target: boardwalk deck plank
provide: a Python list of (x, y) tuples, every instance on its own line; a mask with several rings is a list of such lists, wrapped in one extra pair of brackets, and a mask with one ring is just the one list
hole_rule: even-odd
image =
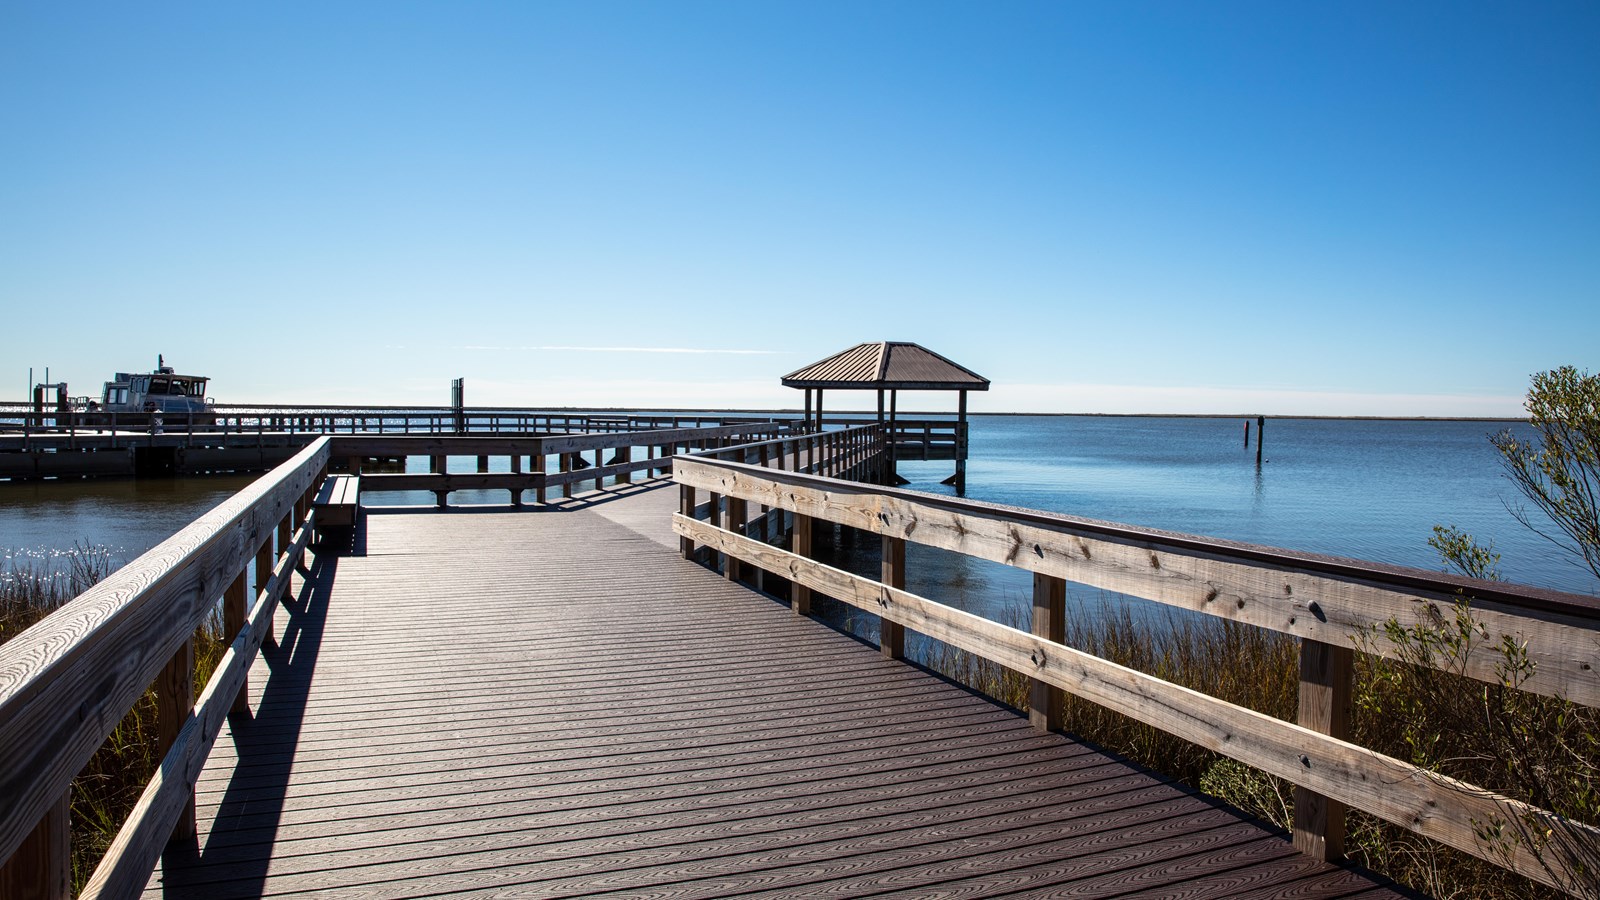
[(321, 558), (280, 626), (279, 647), (265, 651), (250, 679), (254, 716), (229, 723), (197, 787), (202, 836), (197, 850), (169, 853), (146, 895), (214, 899), (327, 892), (346, 897), (473, 896), (939, 896), (1394, 896), (1371, 879), (1297, 855), (1285, 838), (1166, 781), (1065, 738), (1034, 732), (1022, 716), (918, 671), (677, 557), (668, 519), (676, 501), (672, 491), (633, 486), (608, 503), (582, 497), (553, 511), (374, 511), (366, 517), (365, 555)]

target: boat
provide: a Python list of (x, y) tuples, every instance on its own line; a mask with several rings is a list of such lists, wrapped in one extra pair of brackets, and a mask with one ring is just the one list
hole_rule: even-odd
[[(149, 374), (117, 372), (113, 380), (105, 382), (99, 409), (108, 412), (137, 412), (186, 414), (209, 413), (213, 401), (205, 395), (209, 377), (177, 374), (175, 368), (165, 365), (163, 356), (158, 354), (158, 366)], [(91, 409), (97, 404), (90, 403)]]

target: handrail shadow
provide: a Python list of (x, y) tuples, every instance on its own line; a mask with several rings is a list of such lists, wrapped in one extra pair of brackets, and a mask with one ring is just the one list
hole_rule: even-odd
[(208, 886), (220, 875), (230, 880), (230, 891), (240, 889), (257, 896), (264, 887), (276, 834), (283, 816), (288, 778), (292, 772), (340, 557), (332, 552), (317, 553), (297, 596), (285, 598), (281, 607), (289, 614), (280, 642), (264, 644), (260, 654), (270, 670), (254, 712), (230, 713), (229, 725), (237, 758), (203, 849), (191, 843), (170, 848), (163, 856), (162, 883), (165, 898), (208, 898)]

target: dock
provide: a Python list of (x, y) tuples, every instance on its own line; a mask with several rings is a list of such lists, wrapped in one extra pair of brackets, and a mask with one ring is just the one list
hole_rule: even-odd
[(253, 715), (225, 728), (197, 786), (199, 849), (192, 857), (170, 852), (144, 896), (216, 900), (330, 890), (352, 898), (520, 893), (526, 896), (867, 896), (1111, 895), (1182, 888), (1192, 898), (1292, 891), (1303, 896), (1395, 897), (1370, 879), (1298, 854), (1286, 839), (1172, 783), (1058, 735), (1033, 731), (1026, 718), (789, 611), (785, 606), (678, 557), (670, 522), (677, 491), (658, 483), (591, 495), (545, 511), (370, 511), (360, 555), (317, 557), (272, 649), (265, 649), (251, 674)]
[[(0, 886), (6, 896), (69, 897), (67, 798), (74, 776), (152, 685), (161, 717), (163, 763), (83, 891), (83, 897), (428, 896), (1386, 897), (1407, 895), (1342, 861), (1347, 809), (1357, 809), (1571, 895), (1594, 898), (1600, 830), (1350, 743), (1351, 664), (1361, 635), (1387, 621), (1424, 628), (1468, 590), (1487, 641), (1517, 640), (1533, 664), (1519, 690), (1600, 706), (1600, 605), (1592, 598), (1138, 528), (892, 488), (895, 433), (886, 423), (758, 434), (772, 424), (545, 435), (321, 435), (276, 469), (0, 648)], [(1300, 642), (1299, 714), (1289, 722), (1100, 658), (1062, 642), (1068, 582), (1292, 635)], [(1290, 833), (1073, 738), (1061, 710), (1068, 692), (1296, 785)], [(1032, 572), (1033, 621), (1014, 629), (905, 590), (909, 542)], [(908, 632), (1022, 673), (1031, 683), (1027, 711), (1009, 708), (927, 671), (905, 656)], [(882, 542), (878, 572), (843, 571), (813, 558), (819, 528), (852, 529)], [(205, 685), (193, 683), (193, 633), (219, 609), (229, 648)], [(319, 524), (321, 509), (383, 490), (432, 491), (433, 506), (367, 509)], [(810, 615), (819, 595), (878, 618), (877, 641), (865, 644)], [(362, 474), (372, 455), (427, 458), (429, 472)], [(450, 506), (460, 490), (507, 492), (502, 506)], [(1458, 675), (1495, 680), (1495, 659), (1465, 658)], [(1482, 823), (1496, 823), (1523, 841), (1487, 840)]]
[[(773, 413), (703, 411), (662, 413), (604, 410), (513, 408), (438, 408), (217, 405), (204, 414), (86, 412), (79, 410), (40, 411), (27, 404), (0, 403), (0, 481), (100, 477), (155, 477), (268, 471), (288, 460), (315, 439), (331, 435), (530, 438), (569, 435), (617, 434), (731, 428), (750, 437), (797, 431), (847, 428), (861, 423), (860, 416), (806, 417)], [(895, 455), (898, 460), (952, 460), (963, 466), (968, 453), (966, 420), (913, 415), (890, 421)]]

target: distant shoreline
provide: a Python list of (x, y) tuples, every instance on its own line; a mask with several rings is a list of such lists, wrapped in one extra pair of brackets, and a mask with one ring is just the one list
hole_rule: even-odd
[[(522, 411), (563, 414), (593, 414), (616, 415), (631, 413), (653, 415), (686, 414), (803, 416), (806, 412), (800, 408), (751, 408), (600, 406), (524, 406), (486, 405), (466, 407), (469, 412)], [(1220, 419), (1252, 420), (1264, 415), (1259, 413), (1146, 413), (986, 411), (968, 410), (968, 418), (1005, 417), (1060, 418), (1071, 417), (1167, 419)], [(1527, 423), (1527, 417), (1463, 416), (1422, 416), (1267, 414), (1263, 418), (1274, 420), (1432, 422)], [(449, 412), (452, 408), (446, 405), (420, 404), (413, 405), (277, 404), (256, 402), (220, 405), (229, 406), (275, 408), (287, 411), (310, 411), (364, 409), (377, 413), (383, 411), (436, 411)], [(895, 414), (902, 418), (955, 417), (955, 411), (901, 409)], [(875, 416), (875, 408), (859, 409), (826, 409), (825, 415)], [(5, 404), (19, 407), (27, 404)]]
[[(968, 410), (968, 418), (997, 417), (1049, 417), (1220, 419), (1252, 420), (1261, 417), (1271, 420), (1377, 421), (1527, 423), (1526, 417), (1414, 416), (1283, 414), (1234, 413), (1134, 413), (977, 411)], [(704, 408), (676, 407), (549, 407), (550, 411), (618, 413), (696, 413), (804, 415), (804, 409)], [(901, 409), (896, 412), (897, 417), (906, 418), (956, 415), (950, 411), (924, 411)], [(846, 409), (842, 410), (825, 410), (824, 415), (875, 416), (874, 409)]]

